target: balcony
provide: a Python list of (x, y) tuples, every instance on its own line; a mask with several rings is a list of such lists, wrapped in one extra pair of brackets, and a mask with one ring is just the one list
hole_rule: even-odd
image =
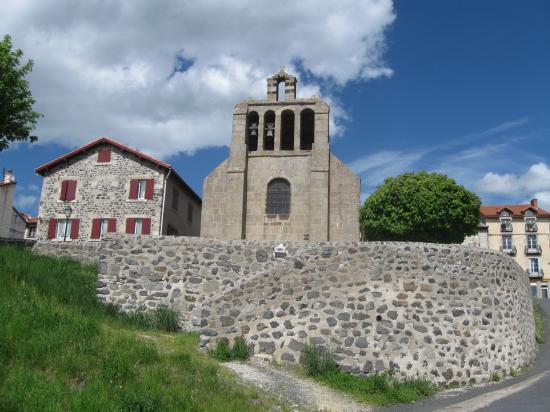
[(508, 248), (504, 247), (501, 244), (500, 248), (500, 251), (506, 254), (511, 255), (516, 255), (517, 253), (516, 245)]
[(541, 269), (540, 269), (537, 271), (530, 271), (528, 268), (527, 272), (529, 276), (529, 278), (543, 278), (544, 276), (544, 271)]
[(537, 232), (538, 230), (538, 228), (536, 222), (526, 222), (525, 227), (525, 231), (528, 232)]
[(525, 246), (525, 254), (527, 255), (536, 254), (540, 254), (542, 253), (542, 249), (540, 245), (535, 245), (537, 246)]
[(511, 222), (504, 222), (506, 223), (501, 223), (500, 228), (502, 233), (503, 232), (511, 232), (513, 231), (513, 227)]

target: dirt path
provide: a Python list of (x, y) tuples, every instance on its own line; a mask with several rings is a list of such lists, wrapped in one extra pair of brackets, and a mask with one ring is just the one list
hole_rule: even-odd
[(289, 403), (295, 411), (301, 411), (322, 410), (334, 412), (361, 412), (371, 410), (368, 406), (360, 403), (341, 393), (309, 380), (298, 377), (290, 372), (277, 369), (263, 361), (254, 359), (247, 363), (231, 362), (222, 364), (246, 382), (254, 385), (274, 395), (281, 397)]

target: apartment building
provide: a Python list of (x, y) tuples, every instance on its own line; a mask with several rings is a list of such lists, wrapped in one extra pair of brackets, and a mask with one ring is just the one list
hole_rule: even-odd
[(500, 251), (514, 257), (518, 264), (524, 268), (531, 282), (533, 294), (545, 298), (549, 298), (550, 266), (550, 213), (538, 206), (538, 199), (533, 199), (527, 204), (499, 205), (483, 205), (480, 209), (480, 223), (476, 242), (479, 246)]

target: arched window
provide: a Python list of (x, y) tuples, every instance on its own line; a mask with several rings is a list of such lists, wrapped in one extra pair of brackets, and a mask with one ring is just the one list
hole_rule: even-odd
[(270, 181), (267, 187), (266, 214), (290, 214), (291, 194), (290, 183), (286, 180), (281, 178), (277, 178)]
[(258, 147), (258, 131), (259, 117), (257, 112), (253, 111), (248, 114), (247, 119), (247, 140), (248, 151), (257, 151)]
[(281, 145), (280, 150), (294, 150), (294, 112), (290, 110), (283, 110), (281, 117)]
[(313, 145), (314, 141), (314, 131), (315, 115), (313, 109), (306, 108), (301, 112), (300, 117), (300, 150), (312, 150)]
[(275, 113), (269, 109), (264, 115), (264, 124), (263, 147), (264, 150), (274, 150), (274, 146), (275, 124)]

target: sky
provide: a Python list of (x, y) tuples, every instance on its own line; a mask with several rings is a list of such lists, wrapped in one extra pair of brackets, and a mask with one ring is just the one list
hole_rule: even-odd
[(319, 95), (331, 105), (331, 150), (362, 178), (362, 201), (388, 177), (420, 170), (444, 173), (478, 194), (485, 204), (523, 203), (536, 196), (543, 207), (550, 208), (550, 2), (546, 0), (450, 0), (384, 0), (280, 1), (276, 8), (271, 1), (228, 1), (134, 0), (109, 2), (102, 0), (0, 0), (0, 35), (11, 34), (14, 45), (35, 63), (28, 78), (38, 111), (44, 114), (37, 127), (38, 143), (18, 143), (0, 153), (0, 168), (13, 169), (17, 180), (16, 208), (36, 216), (42, 179), (34, 173), (35, 168), (98, 137), (108, 136), (171, 163), (197, 193), (202, 194), (202, 181), (228, 154), (233, 106), (245, 97), (265, 98), (267, 77), (277, 72), (281, 65), (298, 77), (298, 96)]

